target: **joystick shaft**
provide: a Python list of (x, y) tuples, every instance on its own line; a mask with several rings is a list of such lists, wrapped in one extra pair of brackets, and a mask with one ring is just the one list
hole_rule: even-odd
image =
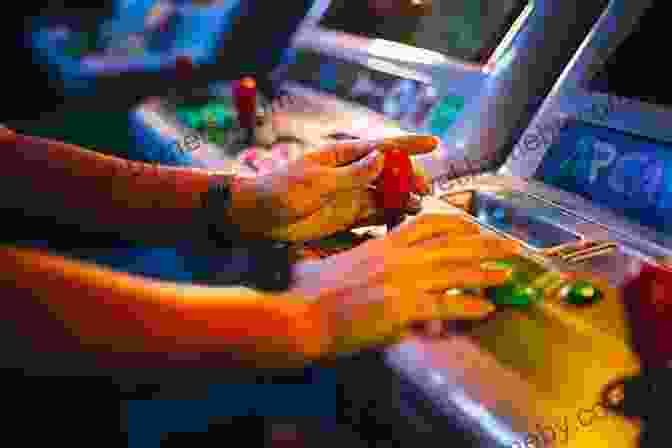
[(413, 167), (410, 157), (407, 152), (399, 149), (391, 149), (384, 152), (384, 168), (379, 178), (377, 187), (379, 207), (384, 210), (387, 230), (390, 231), (401, 223), (405, 216), (405, 211), (410, 199), (413, 182)]
[(256, 81), (250, 77), (245, 77), (233, 84), (233, 97), (238, 119), (239, 126), (245, 133), (247, 141), (253, 138), (256, 119), (257, 105), (257, 88)]

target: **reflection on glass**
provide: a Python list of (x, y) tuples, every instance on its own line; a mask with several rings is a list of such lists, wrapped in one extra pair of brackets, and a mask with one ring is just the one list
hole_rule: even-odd
[(482, 192), (474, 192), (468, 212), (481, 223), (496, 229), (524, 242), (537, 249), (547, 249), (578, 241), (579, 237), (573, 233), (554, 224), (554, 220), (564, 214), (559, 209), (555, 208), (524, 194), (515, 192), (496, 193)]
[[(404, 1), (380, 0), (332, 0), (320, 23), (323, 27), (371, 38), (397, 42), (436, 52), (448, 56), (475, 62), (483, 62), (490, 54), (485, 54), (496, 47), (528, 2), (519, 0), (422, 0), (431, 7), (415, 9), (401, 8), (396, 11), (379, 7), (382, 3), (402, 5)], [(408, 0), (408, 4), (414, 3)]]

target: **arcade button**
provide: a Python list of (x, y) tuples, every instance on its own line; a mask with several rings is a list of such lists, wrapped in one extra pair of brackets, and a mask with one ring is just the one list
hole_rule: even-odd
[(538, 301), (544, 296), (541, 290), (528, 284), (511, 281), (501, 286), (486, 289), (486, 296), (496, 305), (528, 306), (532, 303)]
[(560, 292), (560, 297), (567, 303), (574, 305), (586, 305), (593, 304), (599, 301), (603, 298), (603, 293), (596, 287), (592, 283), (585, 280), (576, 280), (563, 287)]

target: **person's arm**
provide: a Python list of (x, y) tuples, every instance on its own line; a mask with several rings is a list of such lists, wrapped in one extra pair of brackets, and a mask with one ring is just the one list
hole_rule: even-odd
[(96, 355), (104, 366), (136, 368), (144, 360), (160, 360), (162, 367), (179, 367), (186, 359), (196, 368), (201, 361), (217, 359), (274, 368), (294, 367), (324, 356), (330, 346), (327, 328), (313, 302), (294, 293), (265, 294), (244, 288), (207, 287), (154, 281), (47, 254), (41, 251), (0, 247), (0, 286), (3, 302), (2, 321), (16, 323), (17, 336), (28, 341), (38, 354), (87, 353)]
[(216, 180), (213, 172), (197, 169), (162, 166), (126, 160), (56, 141), (16, 134), (9, 130), (0, 129), (0, 146), (4, 162), (0, 165), (0, 184), (4, 193), (0, 199), (0, 208), (20, 211), (23, 215), (37, 217), (56, 217), (59, 223), (79, 226), (82, 231), (116, 234), (123, 239), (162, 244), (171, 244), (183, 239), (204, 238), (206, 229), (197, 210), (202, 207), (203, 195)]
[(0, 248), (0, 290), (3, 306), (0, 321), (3, 331), (13, 324), (16, 334), (5, 333), (5, 356), (12, 347), (30, 345), (35, 352), (49, 354), (55, 363), (63, 363), (62, 354), (86, 352), (102, 362), (104, 367), (205, 367), (250, 363), (257, 367), (281, 368), (298, 366), (313, 360), (329, 358), (398, 340), (412, 323), (436, 319), (481, 319), (495, 309), (485, 297), (476, 297), (470, 294), (445, 296), (444, 292), (451, 289), (482, 288), (501, 285), (510, 276), (509, 267), (494, 266), (488, 261), (508, 259), (519, 252), (519, 244), (496, 236), (480, 235), (480, 228), (456, 215), (423, 215), (408, 225), (396, 228), (383, 239), (371, 240), (350, 250), (326, 259), (297, 266), (295, 283), (287, 293), (265, 294), (242, 288), (203, 287), (148, 280), (51, 255), (35, 250)]

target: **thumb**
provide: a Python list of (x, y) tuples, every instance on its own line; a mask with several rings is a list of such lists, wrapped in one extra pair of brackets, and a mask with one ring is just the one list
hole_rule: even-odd
[(334, 168), (337, 172), (338, 184), (339, 189), (349, 189), (365, 187), (372, 183), (379, 176), (383, 169), (384, 163), (384, 155), (378, 151), (373, 151), (368, 156), (361, 160), (344, 167)]

